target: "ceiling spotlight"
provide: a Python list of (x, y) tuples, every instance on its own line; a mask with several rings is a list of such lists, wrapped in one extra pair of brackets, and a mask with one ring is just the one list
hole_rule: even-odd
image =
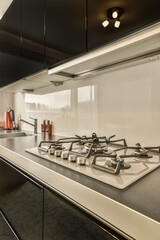
[(119, 7), (113, 7), (115, 8), (111, 8), (107, 10), (106, 15), (107, 13), (107, 18), (106, 20), (102, 22), (103, 27), (107, 27), (109, 24), (109, 22), (114, 20), (115, 22), (114, 21), (114, 26), (115, 28), (119, 28), (120, 26), (120, 18), (123, 14), (124, 13), (124, 9), (123, 9)]
[(118, 16), (118, 12), (117, 11), (113, 11), (112, 16), (115, 20)]
[(107, 27), (109, 25), (109, 21), (107, 20), (106, 20), (102, 23), (103, 27)]
[(115, 28), (119, 28), (120, 24), (120, 20), (116, 20), (114, 26)]
[(123, 9), (119, 7), (113, 7), (115, 8), (111, 8), (107, 10), (107, 16), (109, 20), (119, 19), (122, 15), (124, 13), (124, 9)]

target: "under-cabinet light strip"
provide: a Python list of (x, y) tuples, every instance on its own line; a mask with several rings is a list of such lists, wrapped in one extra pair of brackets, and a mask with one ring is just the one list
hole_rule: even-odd
[(68, 62), (56, 67), (49, 70), (48, 73), (49, 75), (54, 74), (61, 71), (65, 69), (81, 63), (95, 58), (105, 54), (116, 50), (121, 48), (132, 44), (145, 39), (153, 36), (160, 33), (160, 22), (157, 23), (146, 28), (130, 35), (120, 40), (116, 41), (115, 42), (104, 47), (102, 47), (98, 49), (84, 55)]

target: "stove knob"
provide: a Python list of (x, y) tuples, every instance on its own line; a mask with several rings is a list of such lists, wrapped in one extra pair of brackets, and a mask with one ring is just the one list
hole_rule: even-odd
[(55, 155), (56, 157), (60, 157), (62, 152), (62, 150), (55, 150)]
[(61, 154), (61, 158), (67, 160), (69, 155), (68, 151), (63, 151)]
[(72, 162), (76, 162), (77, 158), (77, 156), (75, 155), (71, 155), (70, 153), (69, 157), (69, 161)]
[(86, 158), (84, 157), (78, 157), (77, 160), (77, 164), (80, 165), (85, 165), (86, 163)]
[(54, 155), (55, 151), (55, 149), (56, 148), (52, 147), (48, 150), (48, 154), (50, 155)]

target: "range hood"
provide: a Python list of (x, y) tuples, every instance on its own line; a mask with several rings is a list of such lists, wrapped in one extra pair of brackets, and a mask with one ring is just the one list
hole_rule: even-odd
[(112, 69), (125, 67), (146, 62), (155, 60), (160, 59), (160, 22), (149, 26), (118, 40), (83, 55), (75, 59), (55, 67), (49, 70), (47, 74), (56, 76), (57, 75), (62, 77), (66, 77), (71, 80), (77, 80), (91, 76), (102, 72), (107, 70), (111, 71)]

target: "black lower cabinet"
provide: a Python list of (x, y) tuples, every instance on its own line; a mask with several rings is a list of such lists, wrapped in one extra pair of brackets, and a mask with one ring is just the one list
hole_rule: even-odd
[(44, 192), (44, 240), (76, 240), (106, 240), (125, 239), (115, 232), (109, 228), (102, 226), (100, 222), (96, 221), (96, 220), (85, 213), (70, 202), (63, 198), (58, 194), (47, 189), (45, 189)]
[(5, 240), (15, 240), (19, 239), (17, 237), (11, 229), (12, 229), (3, 213), (2, 212), (0, 209), (0, 239)]
[[(24, 240), (43, 240), (43, 187), (36, 183), (4, 160), (0, 158), (0, 208), (3, 212), (10, 223), (12, 227), (19, 239)], [(1, 235), (4, 233), (0, 232), (0, 238), (4, 240)], [(13, 238), (5, 238), (8, 240)], [(0, 224), (0, 230), (1, 228), (1, 222)], [(2, 226), (4, 225), (2, 222)], [(9, 230), (8, 233), (5, 234), (9, 234)]]
[(87, 213), (82, 210), (71, 202), (54, 191), (47, 188), (43, 187), (13, 166), (4, 159), (0, 157), (0, 240), (115, 240), (126, 239)]

